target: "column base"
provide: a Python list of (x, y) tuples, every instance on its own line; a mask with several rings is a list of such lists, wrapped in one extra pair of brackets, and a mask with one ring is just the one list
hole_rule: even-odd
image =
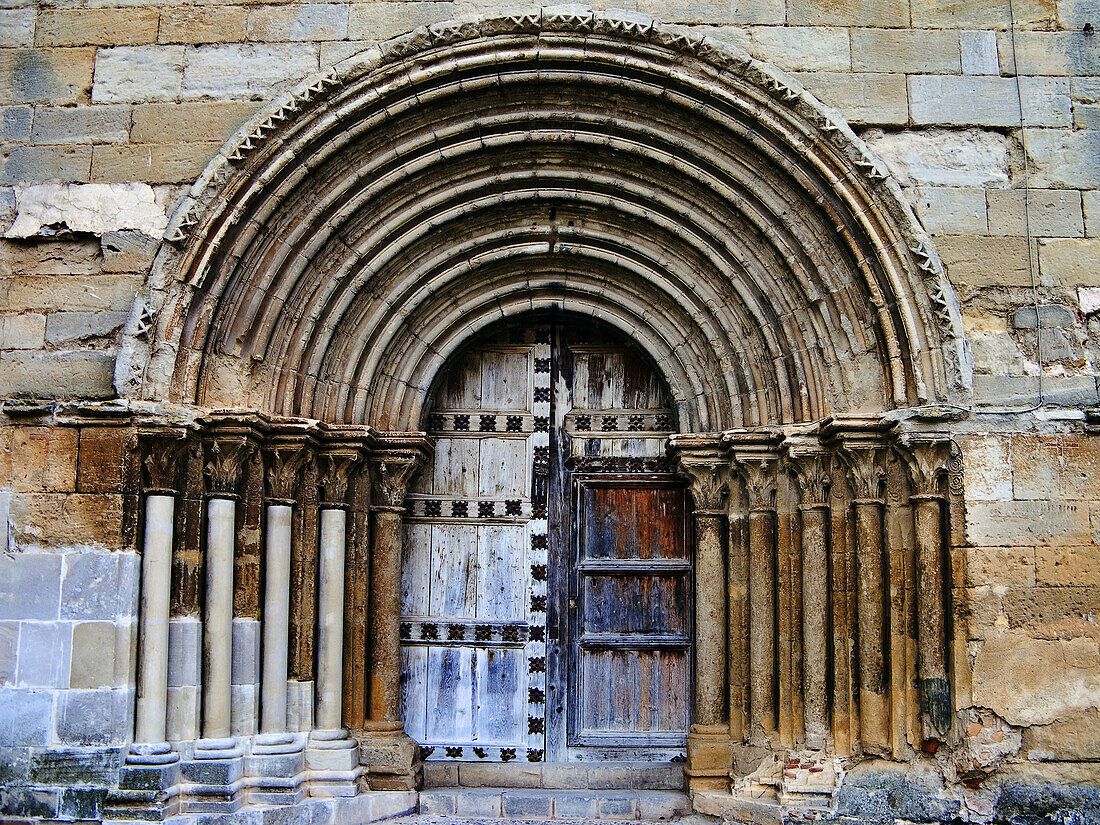
[(237, 811), (245, 803), (244, 751), (236, 738), (197, 740), (190, 753), (181, 759), (180, 768), (182, 781), (180, 813), (199, 813), (208, 812), (227, 813)]
[(306, 797), (305, 734), (270, 733), (257, 735), (253, 740), (250, 753), (245, 759), (245, 768), (249, 783), (248, 802), (266, 805), (281, 805), (296, 804)]
[(360, 764), (359, 742), (349, 737), (347, 731), (342, 729), (314, 730), (311, 734), (305, 757), (309, 778), (309, 795), (315, 797), (354, 797), (367, 789), (367, 769)]
[(109, 792), (103, 808), (103, 817), (109, 819), (125, 819), (159, 821), (179, 813), (180, 755), (172, 750), (168, 743), (138, 743), (130, 746), (119, 774), (118, 786)]
[(687, 738), (687, 763), (684, 770), (688, 792), (725, 790), (728, 786), (731, 767), (730, 740), (728, 725), (692, 725)]
[(368, 722), (366, 731), (360, 740), (360, 763), (367, 768), (370, 790), (408, 791), (417, 789), (420, 783), (422, 770), (418, 744), (405, 733), (400, 723), (385, 722), (381, 723)]

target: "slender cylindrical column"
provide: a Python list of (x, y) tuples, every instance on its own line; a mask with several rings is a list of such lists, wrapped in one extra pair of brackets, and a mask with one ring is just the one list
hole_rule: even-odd
[(171, 563), (175, 506), (175, 496), (160, 493), (147, 495), (145, 501), (145, 523), (141, 570), (142, 582), (140, 634), (141, 648), (139, 694), (137, 699), (135, 741), (145, 743), (160, 743), (166, 739), (166, 723)]
[(231, 498), (213, 497), (207, 500), (207, 545), (205, 587), (204, 640), (203, 735), (206, 739), (223, 739), (231, 736), (231, 688), (235, 518), (236, 502)]
[(344, 595), (344, 572), (347, 514), (344, 509), (326, 507), (321, 510), (320, 523), (319, 593), (318, 604), (318, 652), (316, 726), (321, 729), (336, 729), (342, 725), (343, 639)]
[(812, 749), (825, 748), (828, 731), (827, 683), (828, 616), (828, 506), (822, 502), (800, 505), (801, 527), (802, 580), (803, 683), (806, 746)]
[(403, 510), (399, 508), (379, 507), (373, 510), (373, 547), (371, 577), (372, 608), (371, 613), (371, 635), (369, 717), (372, 722), (388, 722), (399, 728), (400, 664), (400, 643), (399, 628), (401, 555), (403, 524)]
[(713, 512), (697, 511), (695, 515), (696, 556), (695, 647), (695, 724), (709, 726), (726, 724), (726, 607), (725, 588), (726, 576), (721, 527), (724, 516)]
[(861, 738), (864, 750), (884, 754), (889, 751), (890, 714), (886, 683), (885, 598), (883, 568), (883, 502), (873, 499), (857, 499), (854, 504), (854, 510), (858, 600), (858, 635)]
[(287, 718), (287, 665), (290, 583), (290, 563), (293, 516), (293, 506), (283, 503), (267, 505), (266, 516), (265, 580), (263, 615), (263, 639), (261, 705), (261, 731), (266, 734), (285, 731)]
[(775, 609), (774, 512), (769, 509), (752, 509), (749, 514), (749, 585), (750, 619), (749, 654), (750, 666), (750, 727), (753, 734), (761, 732), (769, 734), (775, 731)]
[(933, 726), (941, 733), (947, 732), (951, 722), (950, 693), (947, 679), (942, 532), (943, 500), (939, 495), (913, 495), (917, 575), (917, 660), (922, 709)]

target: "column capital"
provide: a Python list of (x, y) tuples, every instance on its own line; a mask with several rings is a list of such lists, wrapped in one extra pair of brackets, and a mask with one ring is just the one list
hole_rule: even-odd
[(181, 461), (187, 448), (191, 443), (189, 430), (179, 427), (153, 427), (137, 430), (134, 447), (139, 453), (142, 470), (144, 492), (148, 493), (174, 495), (178, 493), (180, 488), (179, 480)]
[(722, 442), (729, 451), (733, 466), (744, 482), (748, 497), (750, 510), (774, 510), (774, 499), (777, 487), (776, 472), (779, 456), (779, 449), (784, 439), (783, 433), (772, 430), (756, 430), (736, 429), (722, 433)]
[(885, 461), (889, 444), (888, 437), (896, 422), (879, 418), (842, 418), (826, 420), (821, 429), (823, 442), (833, 449), (845, 468), (856, 498), (869, 501), (881, 501), (883, 497), (883, 488), (886, 478)]
[(729, 492), (729, 462), (725, 455), (719, 434), (683, 434), (670, 436), (669, 450), (676, 462), (678, 471), (689, 479), (690, 487), (696, 507), (695, 513), (701, 515), (724, 515), (723, 507)]
[(902, 456), (913, 485), (913, 497), (942, 497), (941, 478), (948, 472), (952, 443), (949, 436), (937, 433), (905, 433), (898, 438), (897, 449)]
[(817, 436), (801, 435), (787, 438), (783, 444), (788, 466), (797, 479), (801, 494), (803, 505), (824, 506), (828, 501), (828, 489), (831, 483), (831, 456)]
[(266, 446), (264, 450), (266, 459), (265, 476), (268, 500), (272, 504), (293, 504), (297, 498), (297, 489), (301, 472), (312, 458), (309, 446), (305, 441), (296, 439), (279, 442)]
[(206, 442), (206, 460), (204, 471), (207, 481), (207, 493), (209, 497), (236, 498), (244, 464), (256, 452), (257, 446), (250, 434), (234, 433), (226, 435), (215, 435)]
[(368, 464), (371, 472), (372, 510), (402, 510), (409, 483), (423, 460), (423, 455), (417, 451), (397, 450), (392, 449), (375, 451), (368, 456)]
[(319, 479), (321, 490), (321, 506), (325, 508), (342, 508), (346, 506), (346, 495), (352, 471), (363, 460), (363, 452), (359, 447), (348, 445), (329, 445), (322, 448), (317, 455), (320, 473)]

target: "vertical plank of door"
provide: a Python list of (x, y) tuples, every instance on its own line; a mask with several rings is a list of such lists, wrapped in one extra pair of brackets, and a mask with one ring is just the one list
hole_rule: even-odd
[(432, 617), (461, 618), (474, 618), (476, 609), (476, 580), (477, 534), (475, 525), (461, 524), (434, 524), (432, 528), (431, 553), (431, 576), (429, 588), (429, 613)]
[(409, 736), (417, 741), (424, 741), (428, 693), (427, 688), (427, 670), (428, 648), (421, 646), (406, 646), (401, 649), (403, 718), (405, 722), (405, 729)]
[(404, 561), (402, 567), (402, 578), (401, 615), (406, 616), (420, 616), (427, 615), (429, 608), (429, 589), (431, 565), (431, 525), (422, 523), (406, 523), (405, 528)]
[(526, 547), (526, 532), (523, 525), (487, 525), (477, 527), (477, 550), (476, 617), (480, 620), (518, 620), (524, 618), (524, 603), (527, 580)]

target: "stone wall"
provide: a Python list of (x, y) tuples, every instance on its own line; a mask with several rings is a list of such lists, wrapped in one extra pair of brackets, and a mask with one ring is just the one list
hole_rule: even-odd
[[(845, 116), (896, 176), (935, 243), (960, 300), (973, 356), (975, 415), (957, 425), (964, 483), (956, 549), (956, 629), (965, 648), (956, 662), (971, 693), (959, 699), (975, 764), (942, 766), (952, 781), (995, 766), (1007, 777), (1033, 773), (1066, 782), (1091, 773), (1079, 764), (1100, 758), (1100, 439), (1087, 433), (1089, 409), (1097, 406), (1100, 357), (1100, 34), (1100, 3), (1095, 0), (758, 0), (715, 2), (637, 0), (635, 10), (717, 35), (784, 69)], [(490, 9), (479, 2), (195, 3), (6, 0), (0, 22), (0, 397), (6, 398), (0, 448), (0, 716), (0, 783), (37, 788), (3, 795), (7, 809), (79, 815), (87, 799), (66, 790), (65, 753), (111, 753), (132, 736), (137, 567), (126, 479), (125, 437), (110, 427), (88, 424), (77, 402), (56, 406), (26, 399), (97, 400), (112, 398), (114, 359), (123, 326), (175, 204), (225, 140), (260, 107), (310, 73), (415, 26)], [(979, 787), (963, 801), (976, 819), (990, 816), (996, 801)]]

